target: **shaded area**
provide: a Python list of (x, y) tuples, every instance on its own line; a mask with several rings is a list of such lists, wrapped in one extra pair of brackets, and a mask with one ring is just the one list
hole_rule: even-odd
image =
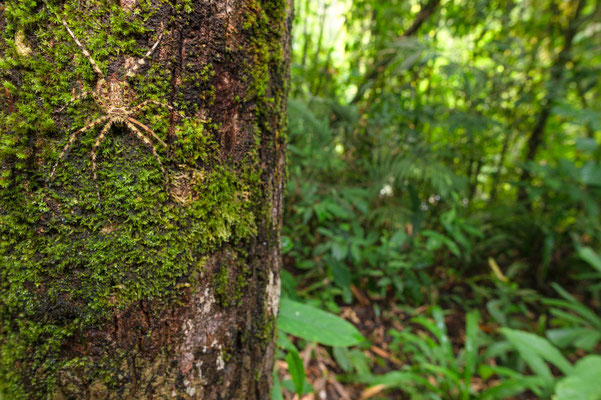
[(389, 1), (298, 1), (293, 51), (293, 84), (290, 102), (289, 182), (285, 216), (283, 295), (336, 313), (359, 328), (369, 342), (340, 350), (289, 336), (304, 362), (309, 384), (301, 395), (293, 384), (295, 372), (288, 363), (291, 346), (283, 339), (277, 364), (286, 399), (551, 399), (568, 399), (579, 381), (577, 392), (601, 397), (599, 384), (582, 385), (584, 368), (601, 373), (601, 202), (601, 98), (601, 2), (590, 1)]

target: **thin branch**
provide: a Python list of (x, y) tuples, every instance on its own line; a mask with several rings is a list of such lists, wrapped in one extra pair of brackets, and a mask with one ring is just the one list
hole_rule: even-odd
[[(573, 15), (567, 27), (564, 32), (564, 44), (554, 64), (551, 68), (550, 85), (551, 88), (547, 93), (543, 101), (542, 108), (539, 114), (535, 125), (527, 143), (527, 148), (525, 160), (526, 162), (534, 160), (540, 146), (542, 145), (547, 121), (551, 115), (553, 100), (561, 89), (561, 83), (565, 70), (566, 65), (569, 60), (574, 38), (578, 30), (580, 15), (584, 6), (585, 1), (579, 0)], [(524, 201), (527, 196), (525, 186), (530, 180), (530, 173), (528, 169), (524, 168), (520, 177), (520, 181), (522, 185), (518, 191), (518, 201)]]
[[(395, 54), (389, 54), (379, 60), (369, 73), (365, 76), (364, 81), (359, 87), (355, 96), (350, 103), (354, 104), (362, 99), (370, 85), (371, 81), (375, 80), (385, 68), (395, 60)], [(440, 0), (429, 0), (427, 4), (423, 6), (418, 14), (409, 28), (406, 29), (400, 37), (400, 39), (407, 38), (415, 35), (426, 20), (433, 14), (440, 3)]]

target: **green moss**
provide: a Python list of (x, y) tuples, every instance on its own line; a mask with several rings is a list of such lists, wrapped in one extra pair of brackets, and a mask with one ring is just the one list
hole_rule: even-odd
[[(262, 173), (256, 148), (284, 132), (283, 125), (270, 125), (284, 100), (284, 87), (269, 91), (269, 81), (282, 74), (280, 36), (283, 27), (271, 21), (282, 20), (285, 1), (252, 1), (246, 12), (247, 46), (247, 95), (235, 101), (256, 103), (255, 143), (241, 162), (224, 158), (216, 140), (219, 125), (179, 116), (172, 128), (168, 111), (156, 107), (140, 114), (140, 119), (164, 139), (171, 138), (169, 152), (156, 146), (168, 176), (163, 176), (151, 151), (125, 128), (112, 128), (97, 154), (98, 178), (101, 202), (96, 197), (96, 187), (92, 177), (90, 154), (99, 132), (95, 128), (80, 135), (66, 158), (59, 163), (55, 179), (49, 182), (50, 171), (69, 135), (100, 115), (93, 100), (77, 101), (58, 116), (53, 112), (69, 102), (73, 93), (94, 89), (95, 72), (51, 11), (35, 2), (10, 2), (5, 9), (7, 24), (0, 43), (0, 79), (15, 112), (0, 107), (0, 393), (15, 400), (32, 398), (30, 393), (54, 393), (57, 371), (82, 370), (89, 379), (100, 379), (108, 388), (117, 384), (113, 372), (121, 370), (125, 355), (93, 364), (86, 358), (65, 358), (60, 348), (70, 337), (102, 325), (108, 317), (142, 300), (156, 300), (168, 307), (177, 302), (182, 292), (195, 284), (202, 271), (207, 255), (256, 236), (258, 221), (270, 221), (270, 204), (263, 201)], [(112, 60), (128, 56), (140, 57), (148, 48), (134, 39), (148, 35), (144, 22), (155, 16), (157, 7), (142, 1), (135, 14), (101, 2), (82, 11), (75, 1), (53, 6), (79, 37), (104, 72)], [(248, 280), (242, 252), (238, 251), (239, 265), (232, 270), (223, 265), (213, 277), (217, 300), (226, 308), (240, 303)], [(151, 65), (145, 73), (129, 81), (139, 101), (168, 98), (171, 67)], [(206, 108), (215, 101), (215, 88), (209, 85), (215, 73), (210, 62), (199, 72), (182, 76), (182, 84), (194, 83)], [(264, 324), (256, 325), (265, 344), (272, 338), (274, 320), (266, 314)], [(188, 115), (196, 115), (200, 104), (186, 104), (179, 100), (178, 108)], [(16, 85), (10, 74), (17, 69), (22, 85)], [(189, 13), (190, 4), (187, 0), (177, 5)], [(99, 21), (111, 29), (97, 30)], [(24, 43), (31, 47), (32, 53), (22, 51)]]
[(273, 341), (273, 336), (275, 324), (275, 317), (271, 316), (268, 310), (265, 311), (264, 317), (257, 326), (259, 327), (258, 333), (257, 337), (262, 345), (265, 346)]
[[(286, 67), (283, 62), (283, 47), (282, 36), (286, 29), (286, 22), (287, 2), (283, 0), (254, 0), (248, 2), (243, 25), (248, 41), (245, 47), (252, 55), (248, 60), (255, 60), (247, 66), (247, 79), (250, 83), (247, 93), (247, 99), (257, 104), (255, 123), (256, 140), (266, 149), (277, 152), (278, 147), (284, 145), (286, 138), (287, 119), (282, 118), (287, 92), (287, 74)], [(267, 214), (271, 211), (266, 208), (264, 216), (266, 221), (270, 220)], [(273, 125), (273, 121), (278, 121), (277, 125)]]
[[(283, 63), (283, 50), (282, 35), (286, 28), (287, 1), (283, 0), (255, 0), (247, 3), (243, 28), (248, 39), (245, 49), (253, 55), (247, 59), (256, 61), (247, 65), (247, 79), (250, 84), (247, 93), (247, 100), (251, 101), (257, 105), (254, 130), (257, 143), (261, 143), (263, 149), (268, 149), (274, 153), (271, 168), (276, 169), (278, 147), (284, 145), (287, 122), (285, 118), (281, 118), (286, 100), (287, 86), (287, 72)], [(253, 331), (262, 346), (267, 346), (273, 339), (275, 318), (265, 305), (261, 317), (253, 320)], [(265, 201), (263, 208), (258, 212), (261, 221), (268, 224), (272, 221), (271, 214), (272, 205)], [(259, 279), (268, 282), (269, 268), (265, 268), (260, 271), (264, 275)], [(276, 227), (268, 227), (267, 232), (277, 232)]]
[(229, 304), (228, 294), (229, 278), (228, 268), (225, 266), (221, 266), (218, 272), (213, 275), (213, 286), (218, 302), (223, 306), (227, 307)]
[(212, 286), (215, 292), (215, 296), (218, 304), (224, 307), (238, 306), (244, 294), (244, 289), (248, 284), (248, 270), (243, 263), (239, 263), (238, 269), (225, 266), (221, 266), (217, 272), (212, 277)]
[[(156, 147), (169, 173), (164, 178), (150, 150), (126, 129), (112, 128), (98, 153), (98, 181), (102, 202), (96, 198), (89, 155), (99, 130), (84, 131), (59, 165), (55, 180), (48, 181), (50, 170), (70, 133), (100, 115), (92, 100), (76, 102), (58, 119), (52, 112), (70, 100), (72, 90), (91, 90), (95, 82), (93, 70), (61, 25), (47, 21), (57, 19), (43, 7), (14, 2), (6, 7), (8, 25), (2, 37), (6, 46), (0, 67), (3, 88), (7, 88), (17, 112), (0, 113), (0, 392), (10, 399), (31, 398), (31, 393), (53, 393), (58, 370), (84, 369), (84, 375), (102, 374), (110, 387), (110, 370), (120, 370), (119, 360), (107, 360), (99, 365), (87, 365), (88, 359), (63, 358), (60, 347), (69, 337), (101, 324), (111, 315), (141, 300), (160, 300), (167, 308), (188, 287), (193, 287), (207, 256), (229, 243), (238, 243), (257, 234), (256, 215), (261, 173), (254, 155), (239, 163), (222, 157), (215, 139), (218, 125), (180, 117), (168, 153)], [(126, 55), (141, 56), (147, 50), (132, 39), (146, 32), (143, 22), (155, 13), (150, 7), (141, 7), (136, 17), (113, 6), (100, 6), (83, 14), (73, 3), (66, 3), (61, 14), (89, 50), (101, 68), (106, 71), (109, 60)], [(139, 100), (167, 98), (169, 68), (151, 66), (145, 74), (130, 81)], [(218, 288), (231, 305), (239, 303), (246, 281), (243, 272), (229, 280), (227, 267), (218, 276)], [(168, 110), (154, 109), (139, 117), (164, 139), (170, 132)], [(184, 77), (198, 83), (207, 107), (214, 101), (214, 89), (207, 84), (215, 73), (208, 63), (199, 74)], [(24, 41), (23, 32), (36, 39), (35, 57), (23, 57), (18, 45)], [(18, 69), (27, 85), (17, 86), (7, 79), (9, 70)], [(98, 31), (94, 25), (110, 14), (110, 31)]]

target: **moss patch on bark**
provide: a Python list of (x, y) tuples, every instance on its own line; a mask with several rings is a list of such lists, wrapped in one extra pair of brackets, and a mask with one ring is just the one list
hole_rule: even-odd
[[(284, 76), (281, 38), (287, 3), (283, 1), (248, 1), (241, 33), (247, 38), (239, 50), (244, 61), (240, 78), (247, 81), (234, 100), (241, 104), (252, 104), (253, 131), (242, 155), (224, 152), (221, 140), (223, 126), (204, 114), (216, 103), (216, 67), (209, 56), (204, 64), (188, 74), (182, 59), (164, 57), (161, 48), (169, 46), (170, 35), (177, 35), (172, 22), (179, 14), (193, 12), (194, 2), (141, 1), (133, 11), (91, 0), (84, 7), (78, 2), (49, 1), (44, 3), (10, 1), (0, 11), (3, 36), (0, 42), (0, 172), (0, 392), (10, 399), (61, 398), (56, 383), (75, 380), (101, 394), (119, 383), (113, 373), (125, 368), (127, 353), (110, 360), (68, 356), (63, 344), (91, 329), (101, 329), (114, 315), (144, 300), (170, 308), (203, 277), (206, 256), (231, 247), (243, 247), (261, 231), (273, 232), (270, 201), (266, 201), (266, 174), (276, 169), (276, 142), (283, 143), (286, 118), (279, 118), (286, 98), (286, 82), (272, 82)], [(137, 116), (169, 144), (168, 151), (156, 146), (167, 174), (163, 175), (150, 149), (125, 127), (113, 127), (97, 153), (99, 201), (97, 197), (90, 155), (101, 126), (82, 133), (57, 168), (56, 178), (49, 180), (51, 170), (70, 134), (103, 114), (92, 98), (79, 100), (57, 113), (76, 94), (95, 89), (95, 72), (60, 22), (63, 17), (106, 75), (123, 73), (128, 58), (140, 58), (157, 38), (160, 21), (165, 23), (165, 37), (157, 52), (158, 62), (149, 61), (143, 73), (129, 80), (138, 104), (145, 100), (169, 101), (176, 111), (151, 106)], [(246, 269), (240, 265), (235, 272), (223, 266), (212, 278), (221, 307), (236, 307), (246, 286)], [(264, 311), (264, 318), (255, 328), (264, 344), (273, 338), (274, 316)], [(175, 84), (194, 89), (194, 101), (183, 92), (171, 93)], [(271, 272), (267, 268), (261, 280), (265, 285)]]

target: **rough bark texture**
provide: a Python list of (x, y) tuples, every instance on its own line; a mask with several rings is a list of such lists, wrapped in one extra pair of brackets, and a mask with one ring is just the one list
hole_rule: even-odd
[[(289, 44), (292, 0), (154, 0), (150, 1), (50, 0), (36, 4), (15, 1), (0, 5), (0, 81), (0, 284), (0, 399), (269, 399), (274, 353), (274, 325), (279, 303), (280, 230), (284, 176), (285, 110), (288, 82)], [(62, 161), (58, 156), (72, 134), (103, 114), (94, 98), (82, 98), (62, 109), (74, 95), (96, 88), (97, 74), (60, 21), (64, 20), (105, 74), (116, 82), (127, 82), (135, 98), (129, 108), (148, 100), (169, 103), (171, 110), (158, 105), (145, 108), (134, 116), (169, 145), (165, 150), (149, 135), (166, 171), (163, 175), (151, 148), (123, 124), (113, 125), (97, 151), (98, 200), (90, 155), (103, 125), (82, 131)], [(132, 79), (118, 78), (156, 42), (162, 28), (164, 35), (155, 52)], [(49, 178), (56, 162), (56, 177)]]

